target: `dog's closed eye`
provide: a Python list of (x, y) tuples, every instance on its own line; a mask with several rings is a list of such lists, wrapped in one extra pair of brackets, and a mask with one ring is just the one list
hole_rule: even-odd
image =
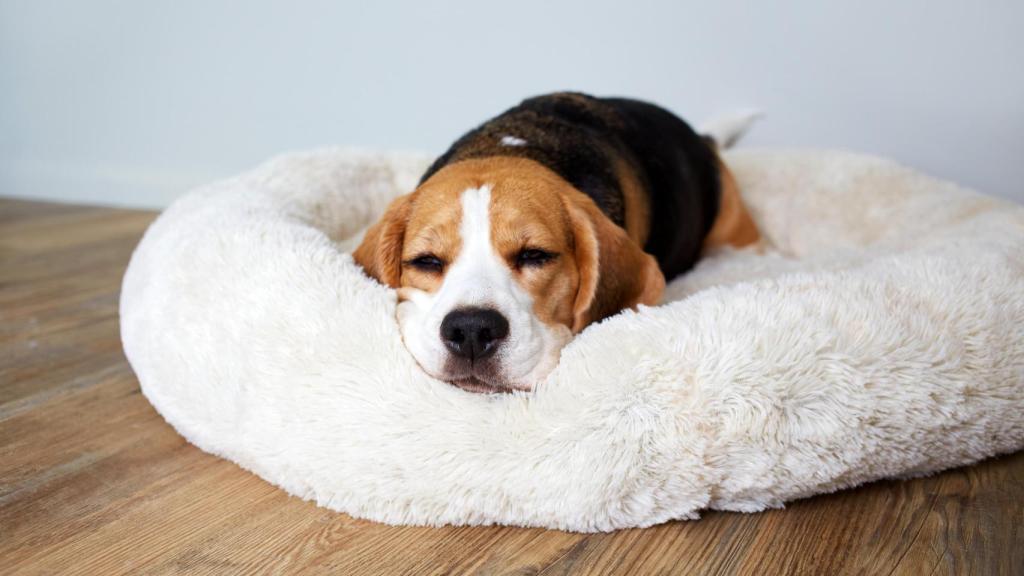
[(535, 248), (524, 248), (514, 256), (514, 264), (515, 268), (520, 269), (526, 267), (540, 267), (557, 258), (558, 254), (541, 249)]
[(422, 272), (433, 273), (438, 273), (442, 271), (445, 265), (444, 261), (435, 255), (427, 253), (419, 255), (404, 262), (404, 264)]

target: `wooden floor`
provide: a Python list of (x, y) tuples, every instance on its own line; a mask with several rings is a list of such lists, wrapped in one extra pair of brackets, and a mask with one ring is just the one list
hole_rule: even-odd
[(531, 574), (602, 573), (810, 574), (1024, 574), (1024, 452), (925, 479), (903, 482), (886, 482), (794, 503), (786, 509), (751, 515), (709, 512), (699, 521), (672, 523), (649, 529), (587, 535), (507, 527), (435, 529), (385, 526), (325, 510), (294, 498), (228, 462), (201, 452), (178, 436), (148, 404), (122, 354), (118, 331), (118, 294), (121, 277), (133, 247), (154, 215), (149, 213), (0, 200), (0, 573), (167, 573), (314, 572), (343, 574), (502, 573)]

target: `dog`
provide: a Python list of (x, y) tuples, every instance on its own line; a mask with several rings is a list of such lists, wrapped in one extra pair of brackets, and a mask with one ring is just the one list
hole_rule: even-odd
[(704, 252), (723, 246), (744, 247), (758, 242), (760, 236), (713, 138), (697, 134), (687, 123), (661, 107), (638, 100), (594, 97), (580, 93), (557, 93), (530, 98), (462, 136), (428, 168), (414, 191), (393, 201), (379, 220), (369, 228), (352, 257), (369, 276), (398, 291), (397, 318), (406, 347), (426, 373), (472, 392), (529, 391), (557, 365), (562, 348), (585, 327), (626, 309), (658, 304), (667, 280), (691, 269)]

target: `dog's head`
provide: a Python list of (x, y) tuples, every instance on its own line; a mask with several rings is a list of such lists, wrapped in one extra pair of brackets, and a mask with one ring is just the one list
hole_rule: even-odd
[(602, 213), (591, 199), (541, 164), (524, 158), (496, 157), (461, 161), (444, 167), (411, 193), (394, 200), (380, 220), (370, 228), (353, 256), (371, 277), (398, 290), (398, 320), (406, 346), (428, 374), (478, 392), (529, 390), (557, 364), (562, 347), (588, 324), (638, 304), (656, 304), (665, 286), (657, 262)]

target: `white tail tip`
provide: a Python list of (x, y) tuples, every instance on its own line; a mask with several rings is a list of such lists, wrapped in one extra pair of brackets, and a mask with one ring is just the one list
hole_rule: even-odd
[(720, 149), (726, 149), (731, 147), (742, 138), (754, 123), (765, 114), (760, 110), (754, 109), (745, 109), (714, 117), (703, 123), (697, 131), (713, 139)]

